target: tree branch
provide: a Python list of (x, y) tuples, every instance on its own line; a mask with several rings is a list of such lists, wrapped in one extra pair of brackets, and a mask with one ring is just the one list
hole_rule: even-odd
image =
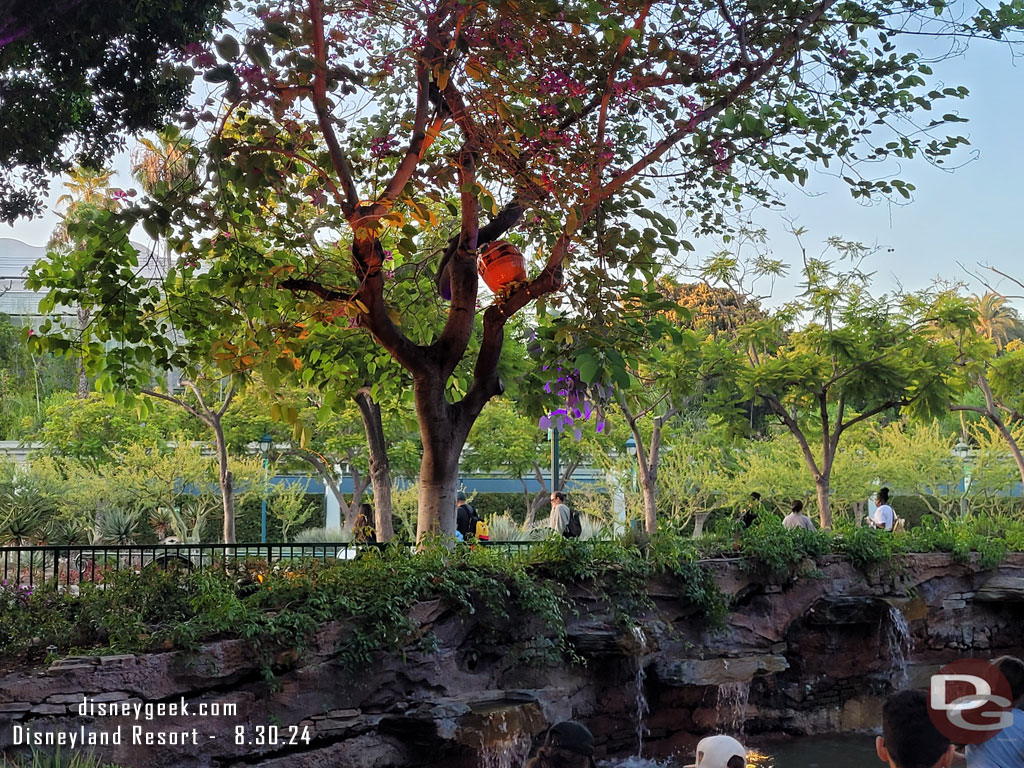
[(313, 86), (313, 103), (319, 126), (324, 138), (332, 164), (340, 179), (346, 195), (346, 199), (342, 206), (346, 216), (350, 216), (356, 209), (359, 199), (352, 172), (335, 133), (328, 108), (326, 90), (327, 66), (322, 4), (320, 0), (309, 0), (310, 17), (313, 25), (313, 56), (315, 64), (315, 72)]

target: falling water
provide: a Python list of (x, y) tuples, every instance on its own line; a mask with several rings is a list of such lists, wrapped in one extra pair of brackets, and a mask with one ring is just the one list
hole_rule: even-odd
[(633, 626), (632, 632), (637, 644), (637, 653), (635, 657), (636, 668), (635, 673), (635, 700), (637, 747), (636, 756), (642, 756), (645, 729), (644, 724), (645, 718), (649, 711), (649, 707), (645, 693), (646, 670), (644, 664), (648, 646), (646, 636), (640, 626)]
[(889, 650), (891, 665), (889, 674), (890, 684), (896, 689), (901, 689), (907, 687), (909, 683), (908, 665), (911, 649), (911, 639), (909, 626), (902, 612), (890, 605), (886, 632), (887, 646)]
[(503, 738), (482, 747), (479, 751), (478, 768), (520, 768), (528, 756), (531, 746), (530, 738), (524, 734), (509, 734), (507, 738)]
[(741, 738), (744, 733), (747, 707), (750, 691), (750, 683), (745, 681), (719, 684), (717, 692), (717, 701), (719, 716), (718, 720), (719, 728), (724, 732), (737, 738)]

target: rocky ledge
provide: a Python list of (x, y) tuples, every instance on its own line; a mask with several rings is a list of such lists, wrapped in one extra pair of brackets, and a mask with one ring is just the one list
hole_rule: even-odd
[(0, 678), (0, 748), (21, 751), (28, 744), (63, 739), (65, 747), (86, 745), (103, 759), (129, 766), (322, 767), (477, 766), (482, 752), (499, 759), (523, 754), (549, 723), (571, 716), (587, 722), (597, 735), (601, 755), (625, 754), (636, 748), (638, 696), (647, 700), (645, 752), (656, 755), (688, 749), (703, 732), (744, 726), (747, 732), (821, 733), (871, 728), (877, 725), (881, 698), (895, 685), (924, 681), (937, 667), (956, 658), (1024, 652), (1024, 556), (1013, 555), (994, 571), (933, 554), (908, 556), (866, 574), (836, 556), (819, 560), (805, 576), (767, 583), (737, 559), (705, 563), (734, 603), (723, 627), (707, 627), (669, 577), (649, 583), (650, 607), (628, 622), (604, 597), (599, 583), (573, 586), (575, 613), (567, 617), (568, 637), (580, 661), (539, 664), (552, 639), (538, 634), (532, 647), (495, 642), (493, 627), (483, 632), (480, 618), (434, 600), (416, 605), (411, 615), (419, 640), (399, 655), (378, 655), (373, 664), (355, 674), (342, 663), (346, 641), (345, 626), (326, 624), (300, 659), (282, 654), (274, 680), (265, 680), (252, 649), (240, 639), (211, 643), (195, 653), (71, 657), (46, 668), (13, 672)]

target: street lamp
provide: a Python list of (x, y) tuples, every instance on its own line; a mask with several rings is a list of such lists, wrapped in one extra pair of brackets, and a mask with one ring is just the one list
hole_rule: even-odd
[(960, 501), (960, 514), (961, 518), (965, 517), (967, 512), (967, 496), (971, 482), (971, 471), (970, 460), (973, 454), (973, 450), (970, 445), (961, 439), (953, 448), (951, 452), (956, 457), (960, 459), (963, 479), (963, 490)]
[(268, 474), (268, 459), (269, 453), (272, 443), (272, 437), (266, 432), (259, 440), (259, 449), (263, 457), (264, 479), (264, 485), (261, 509), (261, 543), (267, 542), (267, 496), (269, 479)]
[(630, 436), (627, 440), (625, 444), (626, 450), (629, 455), (633, 458), (635, 458), (637, 454), (637, 445), (635, 440), (633, 436)]

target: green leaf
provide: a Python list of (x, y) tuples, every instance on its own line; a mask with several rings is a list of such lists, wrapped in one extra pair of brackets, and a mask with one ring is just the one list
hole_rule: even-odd
[(239, 43), (232, 35), (227, 34), (216, 42), (215, 45), (219, 55), (227, 61), (234, 61), (238, 58), (240, 51)]
[(596, 358), (589, 354), (577, 355), (576, 364), (579, 371), (581, 380), (585, 383), (591, 383), (596, 379), (600, 366)]

